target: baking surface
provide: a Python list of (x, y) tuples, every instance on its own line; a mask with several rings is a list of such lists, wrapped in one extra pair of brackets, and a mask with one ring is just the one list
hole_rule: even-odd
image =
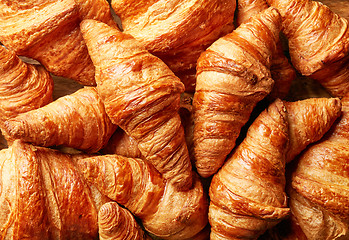
[[(294, 82), (291, 88), (290, 93), (288, 99), (292, 101), (312, 97), (329, 96), (326, 92), (320, 85), (313, 81), (301, 76), (299, 76)], [(72, 80), (53, 76), (55, 81), (54, 89), (53, 98), (56, 99), (60, 97), (74, 92), (78, 89), (82, 87), (81, 85)], [(349, 20), (349, 0), (320, 0), (325, 4), (330, 7), (333, 11), (346, 18)], [(0, 149), (8, 147), (6, 141), (2, 135), (0, 135)]]

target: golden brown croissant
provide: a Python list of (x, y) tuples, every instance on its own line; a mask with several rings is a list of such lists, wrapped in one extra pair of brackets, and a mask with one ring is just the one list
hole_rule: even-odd
[(16, 56), (14, 52), (8, 50), (2, 46), (0, 46), (0, 129), (3, 126), (3, 122), (22, 113), (41, 107), (52, 101), (53, 81), (49, 73), (41, 66), (37, 66), (26, 63)]
[(202, 184), (198, 178), (194, 176), (194, 181), (193, 188), (184, 192), (177, 189), (168, 181), (166, 181), (154, 167), (146, 162), (136, 158), (128, 158), (117, 155), (104, 155), (81, 159), (78, 162), (79, 168), (87, 180), (98, 188), (106, 196), (124, 206), (137, 217), (141, 220), (145, 229), (155, 236), (165, 239), (184, 239), (189, 238), (195, 235), (203, 229), (207, 223), (207, 197), (203, 190)]
[(136, 158), (142, 158), (142, 155), (138, 147), (138, 143), (130, 136), (124, 132), (121, 128), (117, 128), (106, 144), (101, 151), (104, 154), (115, 154), (127, 157)]
[(327, 134), (317, 143), (312, 145), (304, 151), (298, 160), (296, 169), (292, 175), (292, 186), (290, 190), (290, 207), (295, 220), (299, 225), (309, 240), (340, 239), (349, 239), (349, 133), (349, 95), (347, 94), (342, 100), (342, 115)]
[(30, 145), (17, 140), (7, 149), (0, 150), (1, 171), (0, 214), (0, 233), (1, 239), (12, 239), (16, 240), (23, 239), (60, 239), (64, 240), (69, 239), (96, 239), (98, 236), (98, 227), (97, 218), (98, 210), (104, 202), (111, 201), (100, 194), (98, 190), (93, 187), (89, 187), (85, 181), (81, 176), (73, 163), (76, 159), (84, 156), (74, 156), (62, 153), (54, 150)]
[(100, 209), (98, 215), (99, 237), (100, 240), (150, 240), (151, 238), (146, 234), (144, 232), (136, 221), (133, 216), (128, 210), (121, 207), (115, 202), (108, 202), (103, 205)]
[(85, 87), (72, 94), (64, 96), (43, 107), (21, 114), (14, 118), (10, 119), (4, 123), (4, 132), (12, 139), (20, 139), (41, 146), (57, 146), (62, 145), (90, 152), (97, 152), (105, 145), (117, 127), (111, 121), (107, 115), (103, 104), (94, 87)]
[(82, 19), (96, 19), (107, 23), (112, 26), (116, 26), (112, 19), (108, 2), (105, 0), (93, 0), (84, 1), (78, 0), (46, 1), (39, 0), (31, 1), (20, 1), (0, 0), (0, 27), (2, 30), (0, 34), (0, 40), (4, 45), (18, 54), (36, 59), (49, 71), (58, 76), (62, 76), (76, 80), (85, 85), (95, 85), (94, 74), (94, 67), (88, 54), (87, 49), (79, 29), (79, 24)]
[[(275, 81), (274, 86), (269, 96), (271, 100), (278, 98), (282, 99), (286, 97), (290, 89), (292, 81), (296, 78), (296, 71), (289, 62), (283, 51), (282, 47), (281, 42), (277, 42), (277, 50), (272, 57), (271, 70), (272, 79)], [(268, 8), (268, 3), (264, 0), (239, 0), (237, 5), (237, 9), (236, 24), (238, 26), (245, 22), (247, 22), (249, 18), (258, 13)]]
[(180, 104), (180, 93), (184, 91), (184, 86), (168, 67), (158, 58), (149, 53), (142, 45), (131, 36), (123, 33), (101, 22), (93, 20), (84, 20), (80, 26), (93, 62), (96, 67), (96, 79), (98, 92), (104, 102), (107, 113), (114, 124), (119, 126), (136, 141), (143, 156), (156, 167), (166, 179), (170, 179), (177, 188), (186, 189), (191, 187), (193, 173), (185, 140), (184, 132), (178, 112)]
[(195, 91), (195, 70), (196, 62), (200, 54), (211, 44), (221, 36), (233, 29), (234, 12), (236, 5), (235, 1), (225, 0), (221, 1), (209, 0), (182, 0), (178, 1), (161, 0), (143, 1), (125, 0), (111, 0), (112, 7), (118, 16), (120, 16), (124, 32), (133, 36), (144, 45), (146, 49), (156, 56), (160, 57), (170, 68), (174, 73), (182, 79), (186, 87), (186, 91)]
[[(249, 128), (246, 137), (219, 171), (213, 177), (209, 192), (210, 197), (209, 220), (212, 228), (211, 233), (211, 239), (255, 239), (290, 214), (287, 205), (287, 197), (285, 191), (285, 172), (286, 156), (292, 152), (299, 152), (290, 142), (296, 142), (299, 136), (290, 134), (304, 128), (312, 128), (312, 124), (320, 124), (325, 128), (307, 133), (308, 143), (318, 139), (318, 135), (322, 135), (331, 127), (326, 122), (333, 123), (340, 114), (341, 110), (340, 99), (319, 98), (300, 101), (295, 103), (285, 103), (278, 99), (259, 115)], [(307, 115), (313, 121), (300, 121), (292, 123), (293, 119), (304, 115), (304, 111), (312, 111)], [(296, 103), (297, 108), (290, 107)]]
[(274, 83), (270, 73), (270, 67), (271, 57), (275, 51), (279, 36), (280, 16), (275, 9), (270, 8), (256, 15), (247, 23), (243, 24), (231, 33), (213, 43), (199, 58), (197, 69), (197, 83), (193, 101), (194, 113), (194, 152), (196, 168), (201, 176), (206, 177), (211, 176), (221, 167), (227, 156), (234, 147), (237, 138), (243, 125), (247, 122), (253, 109), (260, 100), (270, 93)]
[(317, 1), (305, 0), (268, 0), (269, 4), (277, 8), (282, 16), (283, 20), (283, 31), (288, 38), (289, 48), (292, 63), (299, 72), (304, 75), (315, 79), (327, 89), (332, 96), (343, 97), (349, 88), (349, 30), (348, 21), (331, 11), (328, 7)]

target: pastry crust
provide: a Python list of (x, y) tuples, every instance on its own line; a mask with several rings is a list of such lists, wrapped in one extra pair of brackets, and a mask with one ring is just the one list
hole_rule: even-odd
[(199, 174), (204, 177), (208, 177), (214, 174), (222, 165), (233, 148), (243, 126), (248, 120), (253, 109), (257, 103), (271, 92), (274, 82), (270, 74), (271, 57), (274, 53), (279, 36), (279, 28), (281, 21), (279, 14), (275, 9), (270, 8), (255, 16), (248, 22), (242, 25), (231, 33), (221, 38), (211, 45), (199, 58), (197, 69), (197, 83), (193, 101), (194, 113), (194, 154), (196, 167)]
[(138, 147), (145, 159), (151, 163), (166, 179), (170, 179), (176, 187), (183, 190), (191, 188), (193, 173), (184, 135), (184, 131), (178, 111), (180, 106), (180, 95), (184, 90), (184, 86), (168, 67), (158, 58), (149, 53), (136, 39), (105, 24), (94, 20), (86, 20), (80, 25), (92, 59), (96, 68), (96, 74), (97, 90), (103, 101), (108, 115), (113, 123), (119, 126), (138, 143)]
[[(332, 123), (340, 116), (340, 99), (332, 99), (322, 98), (320, 99), (306, 100), (287, 104), (278, 99), (259, 115), (249, 128), (246, 137), (219, 171), (213, 177), (209, 192), (210, 199), (209, 216), (211, 227), (211, 239), (256, 239), (268, 229), (274, 226), (289, 215), (290, 211), (287, 204), (287, 197), (285, 191), (286, 180), (285, 175), (286, 156), (295, 151), (299, 152), (292, 143), (301, 141), (298, 135), (290, 134), (311, 127), (313, 121), (300, 121), (293, 123), (293, 119), (303, 116), (304, 110), (312, 109), (312, 120)], [(322, 123), (323, 129), (309, 132), (307, 144), (315, 141), (329, 129), (330, 125)], [(292, 109), (293, 104), (297, 106)], [(298, 116), (294, 118), (289, 115)]]
[(0, 34), (0, 41), (8, 48), (16, 52), (16, 54), (32, 58), (40, 62), (50, 72), (56, 75), (73, 79), (84, 85), (95, 85), (94, 74), (95, 70), (90, 58), (79, 28), (79, 22), (86, 18), (91, 19), (97, 19), (116, 27), (116, 23), (112, 19), (108, 2), (105, 0), (91, 0), (85, 1), (75, 0), (47, 1), (37, 0), (28, 2), (26, 1), (14, 1), (2, 0), (0, 3), (0, 27), (2, 30)]

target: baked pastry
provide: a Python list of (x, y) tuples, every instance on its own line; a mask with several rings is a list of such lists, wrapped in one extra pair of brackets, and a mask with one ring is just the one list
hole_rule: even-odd
[[(209, 221), (211, 225), (211, 239), (256, 239), (268, 229), (271, 228), (290, 215), (285, 190), (286, 179), (285, 174), (286, 156), (291, 155), (295, 152), (299, 152), (305, 148), (303, 144), (296, 146), (291, 142), (303, 142), (302, 136), (294, 133), (306, 128), (312, 129), (312, 131), (307, 131), (307, 145), (314, 141), (324, 134), (341, 114), (341, 104), (339, 99), (318, 98), (305, 100), (294, 103), (290, 102), (283, 102), (278, 99), (259, 115), (249, 128), (246, 137), (219, 171), (213, 177), (209, 191), (210, 200), (209, 213)], [(299, 121), (293, 124), (292, 121), (298, 117), (290, 117), (290, 115), (301, 117), (307, 116), (310, 121)], [(314, 123), (320, 125), (315, 129), (311, 128)], [(297, 108), (291, 105), (296, 104)]]
[(97, 90), (105, 106), (106, 111), (112, 122), (120, 127), (138, 143), (138, 147), (145, 159), (151, 163), (166, 179), (170, 179), (175, 186), (180, 189), (190, 189), (192, 182), (193, 172), (185, 140), (183, 127), (178, 112), (180, 105), (180, 95), (184, 90), (184, 86), (168, 67), (158, 58), (149, 53), (138, 41), (131, 36), (96, 20), (84, 20), (80, 26), (91, 57), (96, 69)]
[(44, 1), (40, 0), (24, 1), (0, 0), (0, 27), (2, 30), (0, 34), (0, 41), (8, 48), (16, 52), (15, 54), (32, 58), (40, 62), (47, 70), (55, 75), (73, 79), (84, 85), (95, 85), (94, 74), (94, 67), (90, 58), (79, 28), (79, 23), (84, 19), (97, 19), (115, 27), (117, 26), (112, 18), (108, 2), (105, 0), (80, 0)]

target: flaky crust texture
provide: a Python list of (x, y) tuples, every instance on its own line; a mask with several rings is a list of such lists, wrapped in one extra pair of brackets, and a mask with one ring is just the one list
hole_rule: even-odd
[[(291, 87), (292, 82), (296, 77), (296, 71), (290, 63), (287, 57), (285, 56), (283, 47), (282, 46), (280, 38), (277, 47), (276, 52), (273, 54), (272, 59), (271, 67), (270, 67), (272, 78), (275, 82), (272, 90), (268, 97), (271, 102), (277, 98), (284, 99), (287, 95)], [(253, 16), (268, 8), (269, 6), (265, 0), (239, 0), (237, 4), (236, 23), (236, 27), (247, 21)]]
[(319, 81), (333, 96), (342, 97), (348, 92), (349, 86), (349, 67), (349, 32), (348, 21), (331, 11), (328, 7), (317, 1), (305, 0), (289, 0), (285, 1), (279, 0), (268, 0), (269, 4), (277, 8), (282, 16), (283, 20), (283, 31), (288, 39), (290, 57), (293, 64), (298, 71), (305, 76), (309, 76)]
[(94, 87), (84, 87), (69, 95), (64, 96), (45, 106), (19, 115), (17, 117), (10, 119), (4, 123), (4, 133), (9, 136), (9, 139), (21, 139), (27, 142), (33, 143), (35, 145), (48, 147), (53, 146), (62, 146), (70, 147), (92, 153), (98, 151), (104, 147), (114, 132), (116, 127), (109, 118), (105, 110), (103, 103)]
[(173, 1), (165, 0), (139, 1), (129, 0), (114, 0), (110, 2), (116, 14), (120, 16), (124, 31), (133, 36), (144, 45), (153, 54), (159, 57), (175, 72), (195, 68), (196, 61), (202, 51), (221, 36), (224, 31), (226, 26), (232, 23), (234, 19), (234, 13), (236, 5), (235, 1), (219, 0), (177, 0)]
[(349, 235), (349, 176), (348, 171), (349, 147), (349, 96), (347, 95), (342, 100), (342, 108), (343, 114), (335, 123), (331, 129), (321, 141), (307, 149), (300, 157), (295, 171), (292, 176), (292, 188), (290, 191), (290, 204), (292, 212), (296, 220), (304, 232), (307, 236), (309, 240), (316, 239), (346, 239)]
[(242, 127), (248, 120), (253, 109), (260, 100), (270, 93), (274, 82), (271, 77), (270, 69), (271, 57), (275, 51), (279, 35), (280, 17), (276, 10), (270, 8), (257, 15), (247, 23), (243, 24), (231, 33), (219, 39), (206, 50), (199, 58), (197, 69), (197, 83), (193, 101), (194, 113), (194, 152), (196, 168), (201, 176), (208, 177), (215, 173), (223, 163), (233, 147)]
[(170, 179), (178, 188), (187, 189), (191, 187), (192, 179), (192, 170), (183, 130), (178, 112), (180, 103), (180, 93), (184, 91), (184, 86), (168, 67), (159, 59), (151, 54), (136, 40), (131, 36), (123, 33), (103, 23), (92, 20), (86, 20), (82, 22), (81, 28), (92, 59), (96, 68), (96, 74), (97, 90), (105, 105), (106, 111), (113, 123), (118, 125), (130, 136), (135, 139), (143, 156), (156, 167), (166, 179)]
[[(256, 239), (268, 229), (272, 227), (289, 215), (289, 211), (285, 189), (285, 171), (286, 157), (294, 149), (290, 142), (300, 140), (297, 135), (292, 135), (290, 129), (294, 128), (293, 132), (310, 127), (313, 122), (300, 122), (292, 123), (293, 119), (289, 115), (303, 116), (303, 111), (297, 111), (302, 108), (307, 109), (308, 105), (312, 105), (316, 110), (312, 112), (313, 119), (319, 119), (318, 121), (333, 122), (339, 117), (341, 104), (339, 99), (321, 99), (321, 102), (317, 101), (311, 102), (305, 100), (294, 103), (287, 103), (277, 100), (259, 115), (249, 128), (246, 137), (219, 171), (213, 177), (209, 192), (210, 196), (209, 219), (212, 228), (211, 239)], [(307, 135), (311, 143), (328, 130), (328, 128), (320, 132), (313, 131)], [(296, 104), (298, 108), (291, 108), (287, 105)], [(296, 137), (294, 141), (290, 139)]]
[(136, 221), (133, 215), (126, 209), (120, 206), (115, 202), (110, 202), (103, 204), (98, 213), (99, 238), (101, 240), (151, 240), (151, 238), (144, 232), (140, 226)]
[(79, 28), (80, 21), (86, 18), (99, 20), (107, 23), (112, 26), (116, 26), (111, 16), (108, 2), (104, 0), (92, 1), (69, 0), (57, 1), (47, 1), (37, 0), (28, 2), (26, 1), (14, 1), (2, 0), (0, 3), (0, 27), (2, 31), (0, 35), (0, 40), (4, 45), (18, 54), (33, 58), (37, 60), (44, 65), (46, 69), (56, 75), (73, 79), (84, 85), (95, 85), (94, 74), (94, 67), (90, 58)]
[(8, 50), (2, 46), (0, 46), (0, 123), (0, 128), (2, 128), (4, 121), (14, 117), (21, 113), (42, 107), (52, 101), (53, 83), (52, 77), (49, 74), (42, 66), (35, 66), (24, 62), (12, 51)]
[(127, 158), (116, 155), (105, 155), (87, 158), (79, 160), (78, 164), (79, 168), (87, 180), (92, 183), (106, 196), (124, 206), (137, 217), (141, 220), (145, 229), (154, 235), (164, 239), (184, 239), (192, 237), (201, 231), (207, 225), (207, 199), (200, 181), (196, 176), (194, 179), (194, 183), (192, 188), (186, 191), (180, 191), (174, 187), (171, 183), (165, 180), (153, 166), (142, 160), (134, 158)]
[(0, 151), (1, 170), (0, 223), (2, 227), (0, 231), (2, 239), (95, 239), (98, 235), (97, 215), (99, 206), (106, 201), (96, 190), (92, 191), (78, 172), (73, 163), (73, 156), (49, 149), (37, 147), (19, 141), (15, 141), (10, 148)]

